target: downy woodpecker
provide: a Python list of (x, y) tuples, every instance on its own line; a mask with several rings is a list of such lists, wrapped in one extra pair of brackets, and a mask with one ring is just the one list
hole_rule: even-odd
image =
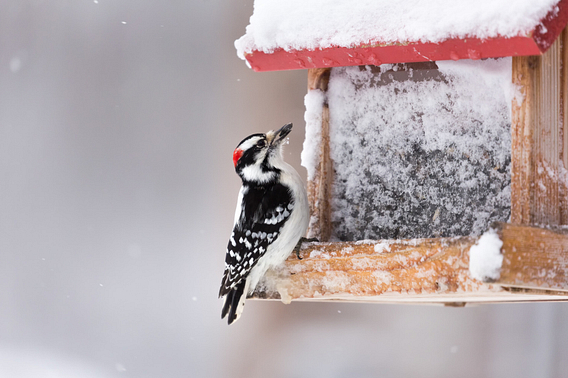
[(236, 172), (243, 182), (238, 197), (233, 230), (228, 243), (225, 261), (225, 269), (218, 297), (225, 297), (222, 313), (222, 318), (228, 315), (228, 325), (240, 318), (246, 297), (252, 294), (260, 279), (269, 268), (280, 265), (292, 252), (307, 230), (309, 219), (308, 201), (305, 187), (299, 175), (293, 167), (283, 161), (282, 152), (283, 143), (292, 129), (291, 123), (276, 131), (270, 131), (265, 134), (253, 134), (241, 141), (233, 152), (233, 161)]

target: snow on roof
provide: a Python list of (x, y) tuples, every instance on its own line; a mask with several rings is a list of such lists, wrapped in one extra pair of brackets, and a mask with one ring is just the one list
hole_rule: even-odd
[[(548, 15), (555, 16), (562, 12), (561, 18), (565, 18), (566, 0), (438, 0), (432, 1), (410, 0), (403, 1), (381, 0), (255, 0), (254, 11), (246, 30), (246, 34), (235, 42), (238, 55), (244, 59), (246, 55), (255, 52), (270, 54), (279, 50), (296, 51), (337, 48), (351, 48), (357, 46), (370, 46), (378, 44), (439, 43), (446, 40), (475, 38), (480, 40), (526, 36), (534, 31)], [(547, 33), (544, 25), (539, 32)]]

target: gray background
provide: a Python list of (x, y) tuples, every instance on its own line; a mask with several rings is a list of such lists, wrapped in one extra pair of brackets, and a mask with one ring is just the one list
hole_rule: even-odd
[(236, 57), (232, 41), (242, 35), (252, 12), (252, 1), (191, 0), (159, 2), (124, 0), (44, 1), (0, 0), (0, 377), (543, 377), (568, 376), (568, 304), (493, 305), (459, 309), (426, 306), (294, 303), (290, 305), (249, 301), (240, 321), (229, 327), (220, 318), (221, 303), (217, 296), (239, 183), (231, 162), (232, 150), (245, 135), (296, 123), (285, 157), (306, 177), (298, 159), (304, 134), (303, 99), (306, 89), (306, 71), (255, 73)]

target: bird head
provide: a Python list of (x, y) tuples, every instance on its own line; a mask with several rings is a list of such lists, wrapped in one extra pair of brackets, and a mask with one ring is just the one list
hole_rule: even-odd
[(292, 124), (290, 123), (275, 131), (270, 131), (264, 134), (260, 133), (251, 135), (242, 140), (233, 152), (233, 162), (237, 173), (243, 181), (261, 183), (265, 183), (275, 179), (279, 172), (279, 167), (283, 161), (282, 156), (282, 147), (286, 138), (292, 129)]

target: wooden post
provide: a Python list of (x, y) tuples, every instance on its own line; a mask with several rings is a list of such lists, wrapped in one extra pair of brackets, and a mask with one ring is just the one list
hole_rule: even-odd
[(568, 220), (568, 209), (567, 192), (564, 183), (564, 163), (567, 159), (565, 152), (568, 144), (564, 138), (563, 125), (566, 112), (566, 48), (566, 29), (562, 34), (543, 56), (513, 57), (513, 82), (521, 93), (512, 102), (512, 159), (511, 198), (511, 222), (521, 224), (542, 224), (553, 225), (566, 224)]
[[(312, 180), (308, 181), (308, 194), (312, 219), (316, 219), (310, 223), (309, 237), (315, 237), (322, 241), (328, 241), (331, 234), (331, 191), (333, 179), (333, 168), (330, 155), (329, 126), (329, 108), (326, 100), (323, 105), (322, 114), (320, 163), (316, 168), (316, 172)], [(308, 70), (308, 91), (313, 90), (320, 90), (326, 94), (329, 81), (331, 70), (330, 68), (317, 68)]]
[(562, 66), (561, 89), (562, 106), (561, 111), (563, 116), (562, 129), (562, 137), (563, 141), (562, 146), (562, 164), (560, 194), (561, 194), (560, 215), (560, 223), (564, 225), (568, 224), (568, 143), (568, 28), (565, 28), (559, 38), (562, 45), (562, 56), (563, 62)]

